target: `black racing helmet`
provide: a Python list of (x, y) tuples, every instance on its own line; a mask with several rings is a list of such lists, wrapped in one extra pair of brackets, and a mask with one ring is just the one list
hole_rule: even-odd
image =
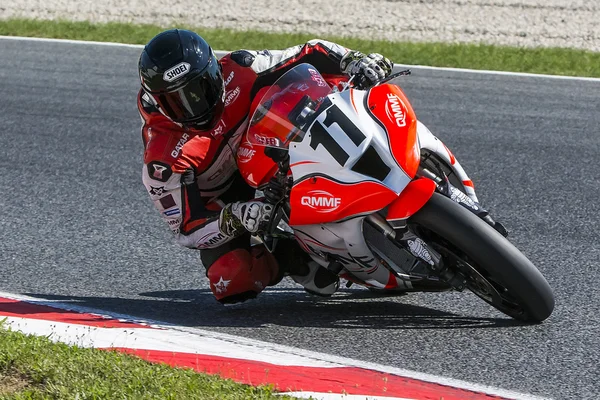
[(220, 119), (224, 108), (224, 83), (220, 66), (212, 50), (206, 41), (196, 33), (186, 30), (173, 29), (165, 31), (154, 37), (145, 47), (139, 59), (139, 74), (143, 89), (150, 95), (161, 112), (170, 119), (185, 126), (202, 130), (212, 129)]

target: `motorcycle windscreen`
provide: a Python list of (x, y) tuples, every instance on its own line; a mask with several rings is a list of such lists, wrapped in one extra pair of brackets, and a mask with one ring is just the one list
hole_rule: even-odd
[(316, 110), (326, 96), (330, 93), (331, 89), (319, 72), (312, 65), (304, 63), (297, 66), (287, 72), (278, 79), (263, 96), (251, 117), (247, 135), (248, 141), (253, 145), (265, 147), (288, 148), (290, 141), (301, 141), (315, 114)]

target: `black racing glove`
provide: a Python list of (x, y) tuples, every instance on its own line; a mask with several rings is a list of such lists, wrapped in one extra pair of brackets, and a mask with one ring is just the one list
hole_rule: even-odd
[(355, 75), (354, 82), (356, 87), (360, 89), (364, 89), (372, 86), (391, 74), (393, 67), (393, 62), (378, 53), (373, 53), (366, 55), (358, 51), (350, 51), (340, 60), (340, 67), (342, 72), (350, 76)]
[(237, 202), (229, 204), (221, 211), (219, 225), (221, 232), (229, 236), (237, 236), (247, 231), (254, 234), (264, 230), (269, 225), (274, 208), (273, 205), (256, 200), (252, 200), (247, 202)]

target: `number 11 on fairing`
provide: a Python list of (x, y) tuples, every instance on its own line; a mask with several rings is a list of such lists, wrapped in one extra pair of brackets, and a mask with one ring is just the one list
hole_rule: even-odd
[(349, 155), (342, 147), (326, 128), (330, 128), (335, 123), (338, 125), (342, 132), (348, 136), (357, 147), (367, 138), (364, 134), (348, 117), (343, 111), (339, 109), (337, 105), (333, 105), (326, 109), (331, 102), (328, 97), (322, 105), (325, 110), (326, 116), (322, 123), (317, 120), (311, 129), (311, 134), (310, 147), (316, 150), (320, 143), (342, 167), (348, 161)]

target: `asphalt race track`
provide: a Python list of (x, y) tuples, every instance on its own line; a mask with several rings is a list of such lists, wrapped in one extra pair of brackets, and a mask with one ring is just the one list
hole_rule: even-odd
[(138, 48), (26, 41), (0, 40), (0, 291), (24, 294), (264, 340), (559, 399), (594, 399), (600, 392), (600, 353), (599, 276), (600, 173), (597, 162), (600, 155), (600, 81), (568, 80), (421, 70), (400, 81), (421, 120), (452, 149), (474, 181), (481, 201), (510, 229), (512, 241), (539, 267), (556, 292), (556, 308), (549, 320), (537, 326), (522, 325), (502, 315), (470, 293), (414, 294), (398, 297), (381, 297), (359, 288), (344, 289), (330, 300), (314, 299), (289, 280), (264, 292), (255, 302), (223, 308), (211, 296), (197, 252), (176, 246), (141, 184), (142, 144), (135, 101), (139, 83), (136, 74)]

